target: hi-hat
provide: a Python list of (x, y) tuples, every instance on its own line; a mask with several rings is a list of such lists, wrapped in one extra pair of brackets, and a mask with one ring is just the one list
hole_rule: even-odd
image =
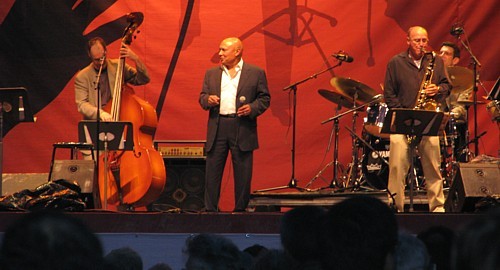
[(346, 95), (345, 94), (334, 91), (323, 89), (319, 89), (318, 92), (321, 96), (330, 101), (336, 104), (340, 105), (344, 107), (349, 108), (353, 107), (353, 99)]
[(461, 93), (468, 90), (470, 91), (473, 87), (473, 71), (464, 67), (454, 66), (447, 68), (448, 74), (451, 81), (452, 87), (453, 85), (452, 92), (453, 93)]
[(364, 102), (370, 102), (377, 93), (373, 89), (362, 83), (358, 81), (349, 78), (335, 77), (330, 80), (330, 84), (334, 87), (340, 92), (350, 97), (354, 100), (354, 96), (357, 95), (356, 101)]

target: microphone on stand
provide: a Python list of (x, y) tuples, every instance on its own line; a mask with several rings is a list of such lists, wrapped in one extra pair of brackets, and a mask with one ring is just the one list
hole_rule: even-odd
[(454, 23), (456, 24), (453, 24), (450, 30), (450, 34), (458, 38), (460, 35), (464, 34), (464, 29), (462, 25), (458, 23)]
[(332, 56), (339, 60), (339, 61), (348, 62), (348, 63), (353, 62), (354, 59), (346, 53), (345, 53), (342, 51), (340, 51), (340, 52), (336, 54), (332, 54)]

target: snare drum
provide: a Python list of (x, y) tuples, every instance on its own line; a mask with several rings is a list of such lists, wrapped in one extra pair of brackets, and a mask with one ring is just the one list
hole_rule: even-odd
[(500, 121), (500, 101), (496, 100), (493, 100), (488, 103), (486, 107), (488, 112), (489, 113), (492, 120), (493, 121)]
[(375, 136), (388, 139), (390, 134), (382, 134), (381, 131), (388, 109), (387, 105), (384, 103), (379, 103), (369, 106), (367, 109), (367, 117), (364, 118), (364, 128), (366, 131), (368, 133)]

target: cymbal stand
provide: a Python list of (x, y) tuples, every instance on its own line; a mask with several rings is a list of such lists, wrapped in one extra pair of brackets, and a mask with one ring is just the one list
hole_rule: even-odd
[[(351, 186), (355, 189), (359, 188), (358, 169), (359, 162), (358, 159), (359, 158), (358, 153), (357, 140), (355, 136), (351, 136), (352, 138), (352, 154), (353, 158), (352, 160), (351, 167), (350, 167), (347, 179), (347, 186)], [(356, 125), (358, 114), (356, 110), (353, 111), (352, 124), (352, 130), (355, 135), (356, 133)], [(356, 103), (358, 96), (358, 90), (357, 88), (353, 96), (353, 107), (356, 107)]]
[[(338, 147), (339, 125), (339, 118), (335, 118), (334, 120), (334, 124), (331, 132), (327, 151), (329, 151), (329, 148), (331, 144), (332, 138), (332, 136), (335, 136), (334, 141), (334, 153), (332, 162), (330, 162), (321, 170), (310, 180), (305, 187), (307, 188), (308, 187), (323, 173), (325, 169), (333, 164), (333, 176), (328, 188), (336, 188), (339, 184), (340, 180), (339, 182), (338, 174), (340, 166), (338, 158)], [(338, 104), (338, 106), (336, 110), (336, 114), (337, 116), (341, 108), (341, 104)]]
[(336, 65), (327, 68), (306, 78), (296, 82), (284, 88), (283, 91), (292, 90), (293, 94), (292, 119), (292, 147), (291, 152), (292, 154), (291, 159), (292, 163), (291, 170), (291, 177), (287, 185), (259, 190), (255, 192), (265, 192), (270, 191), (290, 188), (294, 188), (303, 191), (309, 191), (305, 188), (298, 187), (298, 181), (295, 177), (295, 152), (296, 130), (296, 98), (297, 86), (311, 79), (315, 78), (319, 75), (335, 68), (341, 65), (343, 61), (339, 61)]
[(473, 53), (471, 49), (468, 45), (469, 43), (466, 36), (467, 44), (465, 42), (464, 42), (460, 35), (466, 32), (463, 31), (459, 33), (457, 33), (457, 39), (459, 39), (461, 43), (467, 51), (468, 51), (471, 58), (472, 63), (473, 67), (473, 96), (474, 118), (474, 138), (476, 138), (475, 143), (474, 141), (475, 150), (474, 155), (479, 156), (479, 142), (477, 139), (481, 136), (478, 136), (477, 109), (477, 105), (478, 79), (479, 75), (477, 69), (477, 67), (481, 67), (481, 65), (479, 61), (475, 55)]

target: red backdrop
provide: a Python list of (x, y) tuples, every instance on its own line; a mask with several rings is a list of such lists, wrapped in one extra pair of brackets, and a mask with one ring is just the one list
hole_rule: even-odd
[[(262, 66), (267, 72), (272, 97), (271, 108), (259, 118), (260, 149), (255, 152), (254, 178), (252, 186), (254, 190), (285, 185), (289, 182), (291, 175), (291, 92), (281, 90), (292, 83), (306, 78), (337, 63), (330, 55), (343, 49), (356, 59), (297, 86), (296, 153), (295, 175), (301, 187), (305, 185), (333, 158), (333, 149), (327, 150), (332, 125), (320, 122), (335, 115), (335, 105), (318, 94), (318, 89), (333, 89), (329, 82), (333, 76), (349, 77), (360, 81), (381, 93), (387, 61), (395, 54), (406, 49), (406, 30), (413, 25), (422, 25), (428, 29), (432, 48), (437, 51), (443, 41), (456, 41), (449, 33), (451, 25), (458, 21), (463, 23), (471, 48), (481, 63), (480, 78), (485, 87), (479, 86), (478, 96), (481, 101), (499, 75), (498, 17), (495, 11), (499, 1), (450, 0), (444, 1), (349, 0), (337, 1), (276, 1), (254, 0), (229, 2), (220, 0), (195, 1), (181, 50), (175, 51), (188, 4), (187, 0), (169, 1), (37, 1), (36, 9), (30, 6), (32, 1), (12, 1), (5, 1), (0, 8), (2, 43), (12, 40), (11, 45), (2, 47), (0, 62), (0, 87), (27, 86), (37, 119), (36, 123), (22, 123), (10, 130), (4, 138), (4, 173), (48, 172), (53, 142), (77, 140), (77, 123), (81, 118), (74, 102), (73, 75), (88, 63), (82, 43), (76, 42), (94, 35), (106, 36), (109, 41), (109, 57), (117, 57), (121, 27), (103, 28), (129, 12), (139, 11), (144, 13), (145, 18), (132, 47), (147, 65), (152, 79), (150, 84), (135, 88), (136, 93), (156, 106), (166, 81), (170, 82), (160, 112), (159, 124), (155, 140), (201, 140), (205, 138), (207, 113), (200, 108), (197, 101), (205, 69), (218, 64), (214, 60), (220, 41), (229, 35), (242, 38), (245, 47), (244, 60)], [(479, 153), (496, 156), (499, 148), (499, 132), (483, 104), (478, 106), (477, 119), (478, 133), (488, 131), (479, 141)], [(31, 12), (49, 14), (52, 18), (65, 15), (64, 20), (56, 19), (50, 36), (23, 35)], [(341, 164), (346, 165), (352, 160), (351, 138), (345, 127), (352, 127), (352, 114), (340, 119), (339, 155)], [(233, 201), (232, 167), (228, 165), (223, 183), (222, 210), (231, 209)], [(24, 65), (14, 81), (9, 71), (16, 65), (10, 55), (17, 51), (17, 45), (28, 51), (16, 58), (36, 59), (39, 66)], [(328, 167), (314, 183), (313, 187), (327, 186), (332, 176), (332, 169)], [(50, 64), (61, 59), (74, 64), (74, 70)], [(470, 54), (463, 49), (460, 65), (469, 66)], [(37, 51), (38, 45), (56, 37), (56, 44)], [(44, 78), (30, 83), (24, 81), (34, 78), (41, 66), (44, 71)], [(361, 134), (363, 118), (367, 113), (361, 112), (357, 120), (357, 133)], [(52, 83), (65, 73), (69, 74), (59, 87)], [(472, 113), (470, 109), (469, 133), (474, 134)], [(86, 27), (74, 28), (76, 19)], [(66, 51), (62, 58), (53, 55), (62, 50)], [(79, 45), (69, 49), (72, 40)], [(15, 22), (9, 16), (17, 15)], [(177, 61), (171, 62), (175, 54)]]

